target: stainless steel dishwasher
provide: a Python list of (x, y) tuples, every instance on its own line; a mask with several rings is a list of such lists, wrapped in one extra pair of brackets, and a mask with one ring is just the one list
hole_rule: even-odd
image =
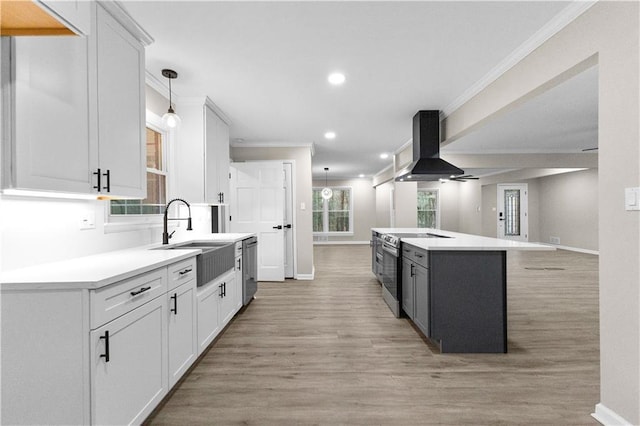
[(257, 237), (251, 237), (242, 241), (243, 285), (243, 305), (247, 305), (253, 298), (257, 290)]

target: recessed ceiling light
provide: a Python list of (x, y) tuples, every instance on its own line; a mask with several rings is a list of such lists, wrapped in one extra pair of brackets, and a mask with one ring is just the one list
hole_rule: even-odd
[(336, 138), (336, 133), (331, 131), (329, 131), (324, 134), (325, 139), (332, 140)]
[(387, 159), (389, 156), (390, 155), (386, 153), (382, 153), (381, 155), (380, 153), (380, 158), (383, 159)]
[(360, 174), (359, 177), (359, 178), (363, 178), (366, 176), (364, 174)]
[(328, 81), (333, 85), (340, 85), (344, 83), (346, 79), (345, 75), (342, 73), (338, 72), (334, 72), (328, 76)]

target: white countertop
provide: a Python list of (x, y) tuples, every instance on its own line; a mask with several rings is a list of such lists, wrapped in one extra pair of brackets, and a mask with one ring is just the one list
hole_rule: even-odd
[(371, 230), (382, 234), (407, 233), (433, 234), (444, 236), (450, 238), (401, 238), (402, 242), (408, 244), (427, 250), (490, 251), (525, 250), (530, 250), (551, 251), (556, 249), (552, 246), (487, 237), (428, 228), (374, 228)]
[[(0, 285), (3, 290), (51, 289), (96, 289), (200, 254), (201, 249), (157, 250), (163, 245), (161, 243), (109, 252), (62, 261), (43, 264), (4, 272), (0, 273)], [(251, 233), (236, 234), (213, 234), (193, 235), (193, 238), (172, 242), (168, 247), (178, 244), (191, 241), (205, 241), (236, 242), (256, 235)]]

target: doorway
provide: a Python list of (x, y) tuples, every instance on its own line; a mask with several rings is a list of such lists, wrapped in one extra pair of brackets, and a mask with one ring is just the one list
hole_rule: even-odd
[(498, 214), (497, 219), (497, 238), (519, 241), (528, 241), (528, 184), (497, 184), (497, 193)]

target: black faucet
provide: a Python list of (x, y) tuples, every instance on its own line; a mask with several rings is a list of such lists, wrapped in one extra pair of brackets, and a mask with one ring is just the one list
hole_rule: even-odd
[[(170, 234), (168, 232), (168, 220), (187, 220), (187, 226), (186, 230), (191, 232), (192, 228), (192, 221), (190, 207), (189, 203), (182, 199), (177, 198), (169, 201), (166, 206), (164, 213), (164, 219), (163, 217), (164, 226), (164, 231), (162, 236), (163, 240), (162, 244), (164, 245), (168, 244), (170, 239), (175, 231)], [(186, 218), (168, 218), (168, 211), (171, 204), (176, 201), (180, 201), (188, 207), (189, 211), (189, 217), (185, 219)]]

